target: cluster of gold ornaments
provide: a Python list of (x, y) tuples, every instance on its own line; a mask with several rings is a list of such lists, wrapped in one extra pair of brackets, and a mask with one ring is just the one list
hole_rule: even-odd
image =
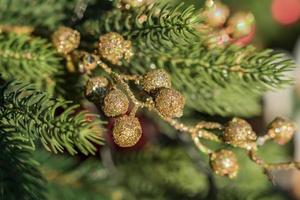
[[(134, 115), (137, 110), (129, 110), (130, 100), (127, 93), (122, 90), (117, 88), (118, 83), (111, 83), (107, 84), (108, 80), (104, 77), (97, 77), (88, 80), (85, 89), (86, 97), (97, 105), (101, 104), (101, 108), (104, 114), (108, 117), (115, 117), (116, 119), (113, 131), (113, 137), (116, 144), (122, 147), (129, 147), (135, 145), (142, 135), (142, 130), (138, 120)], [(141, 89), (148, 93), (149, 98), (153, 98), (152, 103), (153, 109), (156, 109), (160, 115), (166, 118), (173, 118), (182, 116), (185, 100), (181, 93), (171, 88), (171, 82), (170, 77), (167, 72), (161, 69), (148, 71), (145, 75), (140, 77)]]
[(210, 36), (207, 41), (208, 45), (225, 44), (233, 40), (236, 40), (243, 37), (248, 35), (252, 32), (255, 22), (255, 18), (251, 12), (247, 12), (241, 11), (234, 14), (230, 17), (230, 11), (227, 5), (223, 4), (218, 0), (206, 0), (206, 7), (205, 11), (201, 14), (205, 19), (208, 26), (217, 31), (209, 34)]
[[(197, 148), (203, 152), (209, 155), (211, 168), (216, 174), (233, 178), (237, 176), (239, 169), (239, 165), (234, 152), (227, 149), (221, 149), (214, 151), (202, 144), (201, 140), (204, 139), (220, 143), (224, 143), (235, 147), (245, 149), (248, 153), (249, 158), (254, 162), (261, 166), (266, 172), (273, 169), (279, 169), (300, 168), (300, 164), (295, 162), (272, 164), (267, 163), (257, 155), (257, 149), (267, 141), (272, 140), (281, 145), (285, 144), (291, 140), (296, 128), (293, 122), (283, 118), (277, 118), (270, 124), (266, 135), (258, 137), (249, 123), (242, 119), (238, 118), (234, 118), (224, 126), (218, 123), (202, 121), (193, 126), (191, 126), (181, 123), (175, 119), (182, 116), (185, 103), (185, 98), (180, 92), (172, 88), (171, 79), (170, 75), (163, 69), (157, 69), (151, 70), (142, 75), (129, 75), (116, 73), (109, 65), (115, 66), (121, 64), (122, 60), (129, 61), (133, 54), (131, 42), (125, 40), (119, 33), (108, 33), (100, 36), (97, 50), (93, 53), (76, 50), (79, 45), (80, 37), (79, 33), (71, 28), (61, 27), (53, 34), (52, 40), (54, 45), (59, 53), (67, 57), (72, 54), (72, 61), (78, 64), (78, 69), (83, 73), (92, 74), (92, 71), (98, 67), (105, 71), (106, 76), (101, 76), (91, 77), (87, 82), (85, 88), (85, 96), (102, 110), (107, 117), (113, 117), (115, 120), (112, 132), (114, 142), (121, 147), (130, 147), (136, 144), (142, 136), (142, 127), (136, 115), (139, 108), (145, 108), (156, 113), (165, 121), (178, 130), (190, 134)], [(138, 99), (131, 88), (129, 82), (131, 81), (142, 90), (145, 96), (142, 100)], [(217, 129), (223, 132), (222, 136), (218, 136), (212, 131)], [(216, 26), (217, 22), (211, 22)]]

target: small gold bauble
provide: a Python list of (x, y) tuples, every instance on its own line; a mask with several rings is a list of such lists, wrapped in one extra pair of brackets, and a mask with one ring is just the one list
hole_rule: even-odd
[(211, 167), (216, 174), (222, 176), (226, 176), (230, 178), (234, 178), (236, 177), (239, 170), (239, 165), (236, 156), (232, 151), (223, 149), (221, 150), (220, 150), (211, 154), (210, 159), (210, 163)]
[(69, 53), (78, 47), (80, 43), (80, 36), (79, 32), (73, 29), (66, 27), (59, 27), (58, 30), (53, 33), (52, 37), (52, 41), (54, 46), (60, 54), (67, 54)]
[(101, 102), (104, 97), (104, 96), (107, 91), (107, 90), (109, 83), (107, 79), (106, 78), (102, 76), (97, 76), (99, 77), (90, 78), (87, 82), (85, 86), (85, 94), (86, 98), (92, 102), (97, 103), (100, 101)]
[(296, 125), (292, 122), (286, 119), (279, 117), (278, 116), (275, 120), (270, 123), (268, 130), (267, 135), (271, 138), (277, 143), (281, 145), (283, 145), (289, 142), (292, 138), (296, 130)]
[(111, 32), (100, 36), (99, 41), (98, 48), (100, 56), (104, 59), (110, 62), (115, 65), (120, 64), (121, 59), (126, 59), (124, 60), (129, 61), (133, 54), (132, 46), (131, 42), (124, 39), (122, 35), (119, 34), (114, 32)]
[(118, 146), (123, 147), (130, 147), (134, 145), (138, 142), (141, 137), (142, 133), (142, 129), (139, 121), (138, 118), (129, 116), (123, 116), (116, 119), (113, 129), (113, 137), (114, 141)]
[(171, 86), (171, 79), (169, 75), (165, 70), (161, 69), (155, 69), (157, 70), (152, 70), (146, 73), (143, 78), (141, 83), (143, 88), (146, 92), (151, 92), (161, 88), (170, 88)]
[(79, 71), (82, 73), (86, 73), (86, 72), (88, 73), (95, 69), (97, 67), (99, 59), (99, 57), (95, 55), (88, 53), (84, 53), (81, 58), (79, 65)]
[(111, 117), (115, 117), (124, 114), (128, 111), (129, 105), (129, 101), (125, 93), (118, 89), (113, 89), (105, 96), (102, 109), (106, 116)]
[(219, 27), (223, 25), (226, 21), (230, 13), (229, 7), (225, 5), (218, 1), (211, 5), (210, 4), (205, 12), (204, 10), (205, 18), (206, 16), (206, 21), (210, 26), (215, 27)]
[(232, 33), (233, 38), (240, 38), (244, 36), (246, 36), (251, 33), (253, 26), (255, 22), (255, 19), (252, 13), (248, 12), (238, 12), (231, 17), (228, 22), (228, 26)]
[(167, 88), (161, 88), (155, 95), (155, 106), (159, 113), (163, 116), (167, 118), (171, 118), (180, 117), (182, 116), (185, 102), (185, 98), (184, 97), (181, 93), (173, 89)]
[(225, 142), (232, 145), (237, 147), (249, 149), (256, 148), (256, 141), (257, 137), (250, 124), (244, 120), (239, 118), (234, 118), (226, 125), (224, 133), (223, 138)]

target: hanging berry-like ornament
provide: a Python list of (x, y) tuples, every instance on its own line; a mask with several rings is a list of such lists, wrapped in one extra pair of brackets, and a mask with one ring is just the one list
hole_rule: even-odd
[(277, 143), (281, 145), (283, 145), (290, 141), (292, 138), (296, 130), (296, 125), (292, 122), (286, 119), (279, 117), (278, 116), (275, 120), (270, 123), (268, 130), (267, 135), (271, 138)]
[(66, 27), (62, 27), (64, 26), (60, 27), (59, 26), (58, 30), (53, 33), (52, 37), (52, 41), (54, 46), (60, 54), (67, 54), (69, 53), (78, 47), (80, 42), (80, 36), (79, 32), (73, 29)]
[(97, 67), (99, 59), (99, 57), (93, 54), (88, 53), (84, 53), (79, 63), (79, 71), (82, 73), (89, 73)]
[(256, 146), (256, 141), (257, 137), (250, 124), (244, 120), (239, 118), (234, 118), (226, 125), (224, 133), (223, 138), (225, 142), (234, 146), (247, 149), (249, 150), (254, 148), (255, 150)]
[(220, 150), (211, 154), (210, 157), (210, 163), (211, 167), (216, 174), (222, 176), (226, 176), (230, 178), (234, 178), (236, 177), (239, 170), (239, 165), (236, 156), (232, 151), (223, 149), (221, 150)]
[(103, 111), (107, 117), (115, 117), (124, 114), (128, 111), (129, 105), (129, 101), (125, 93), (118, 89), (113, 89), (105, 96), (102, 108)]
[(207, 24), (213, 27), (219, 27), (224, 25), (230, 13), (229, 7), (225, 5), (218, 1), (214, 2), (212, 0), (212, 3), (208, 3), (206, 4), (207, 8), (204, 12)]
[(185, 99), (183, 95), (179, 92), (173, 89), (167, 88), (161, 88), (155, 95), (155, 106), (159, 113), (163, 116), (167, 118), (173, 118), (180, 117), (182, 116), (185, 103)]
[(113, 129), (113, 137), (114, 141), (118, 146), (123, 147), (129, 147), (133, 146), (138, 142), (142, 135), (142, 129), (139, 121), (138, 118), (129, 116), (123, 116), (116, 119)]
[(111, 32), (100, 36), (99, 40), (98, 49), (100, 56), (104, 59), (110, 62), (115, 65), (120, 64), (121, 59), (125, 59), (128, 62), (133, 55), (132, 45), (130, 41), (125, 40), (122, 35), (119, 34), (114, 32)]
[(144, 75), (141, 83), (143, 88), (146, 92), (153, 92), (161, 88), (170, 88), (171, 86), (171, 80), (170, 76), (165, 70), (161, 69), (156, 69), (148, 72)]
[(99, 104), (97, 103), (102, 102), (102, 100), (104, 97), (107, 91), (109, 83), (107, 79), (108, 78), (106, 78), (102, 76), (97, 76), (99, 77), (90, 78), (87, 82), (85, 86), (85, 94), (86, 98), (90, 101)]
[(231, 17), (228, 22), (228, 28), (231, 33), (233, 38), (240, 38), (244, 36), (246, 36), (251, 33), (255, 22), (255, 19), (253, 14), (249, 12), (238, 12)]

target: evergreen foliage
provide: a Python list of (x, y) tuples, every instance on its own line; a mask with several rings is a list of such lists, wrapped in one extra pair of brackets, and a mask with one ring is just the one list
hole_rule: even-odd
[(1, 123), (0, 125), (0, 147), (1, 151), (0, 158), (0, 199), (11, 200), (17, 199), (32, 200), (40, 200), (45, 199), (44, 194), (46, 190), (45, 187), (45, 183), (44, 179), (39, 171), (37, 162), (32, 158), (32, 155), (27, 144), (19, 138), (13, 136), (14, 132), (3, 130), (5, 129)]
[[(244, 47), (240, 47), (232, 45), (225, 47), (208, 48), (205, 42), (208, 38), (208, 36), (197, 31), (196, 27), (201, 25), (204, 21), (198, 15), (193, 7), (187, 7), (181, 4), (175, 7), (164, 6), (158, 11), (158, 5), (154, 5), (151, 9), (145, 8), (138, 11), (132, 10), (124, 11), (119, 9), (115, 9), (104, 12), (99, 19), (91, 19), (86, 21), (82, 27), (82, 32), (94, 36), (94, 42), (100, 34), (113, 31), (118, 32), (133, 40), (136, 53), (131, 62), (127, 66), (127, 70), (133, 74), (137, 73), (141, 74), (152, 68), (165, 68), (172, 76), (172, 80), (174, 85), (179, 91), (183, 91), (187, 100), (187, 105), (196, 110), (201, 112), (226, 116), (236, 115), (241, 116), (251, 116), (259, 114), (260, 110), (259, 101), (260, 96), (266, 91), (274, 89), (279, 89), (291, 83), (291, 79), (286, 77), (286, 72), (291, 71), (294, 67), (294, 62), (283, 54), (275, 52), (272, 50), (258, 51), (253, 46)], [(147, 16), (146, 20), (142, 22), (141, 20), (143, 16)], [(237, 98), (245, 95), (249, 98)]]
[(62, 67), (60, 64), (60, 59), (56, 54), (50, 43), (44, 39), (38, 38), (32, 38), (28, 36), (24, 35), (8, 34), (2, 34), (0, 37), (0, 73), (5, 80), (13, 79), (26, 82), (27, 83), (33, 83), (36, 89), (44, 91), (54, 96), (54, 92), (57, 80), (54, 80), (55, 76), (62, 73)]
[(58, 110), (67, 106), (68, 102), (60, 100), (55, 100), (48, 97), (45, 93), (39, 92), (35, 92), (31, 86), (13, 82), (7, 84), (1, 88), (1, 92), (0, 101), (1, 105), (0, 110), (0, 122), (5, 128), (5, 130), (10, 130), (20, 135), (23, 140), (29, 141), (34, 148), (34, 140), (37, 139), (41, 142), (46, 149), (55, 153), (61, 152), (65, 149), (71, 154), (75, 154), (78, 150), (85, 154), (92, 153), (96, 151), (94, 144), (101, 144), (102, 132), (99, 126), (100, 124), (98, 120), (90, 122), (85, 118), (87, 114), (86, 112), (75, 113), (77, 106), (70, 106), (62, 111)]
[(76, 1), (72, 0), (38, 0), (34, 1), (26, 0), (22, 1), (16, 0), (0, 0), (0, 25), (21, 25), (39, 27), (55, 28), (56, 27), (69, 18), (70, 15), (72, 15), (72, 10), (75, 6)]

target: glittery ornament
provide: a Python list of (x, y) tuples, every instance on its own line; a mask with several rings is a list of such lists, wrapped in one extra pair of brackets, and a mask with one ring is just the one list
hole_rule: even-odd
[(216, 174), (222, 176), (227, 176), (230, 178), (234, 178), (236, 177), (239, 170), (239, 165), (236, 156), (232, 151), (223, 149), (221, 150), (220, 150), (211, 154), (210, 159), (210, 163), (211, 167)]
[(129, 101), (127, 97), (121, 90), (117, 89), (113, 89), (105, 96), (102, 109), (106, 116), (111, 117), (115, 117), (126, 113), (129, 107)]
[(252, 13), (248, 12), (238, 12), (231, 17), (228, 22), (228, 26), (232, 33), (233, 38), (240, 38), (244, 36), (246, 36), (252, 32), (253, 24), (254, 26), (255, 19)]
[(79, 32), (70, 28), (66, 27), (59, 27), (57, 31), (54, 32), (52, 36), (52, 40), (53, 44), (59, 53), (66, 54), (70, 53), (72, 51), (78, 47), (80, 42), (80, 36)]
[(96, 68), (98, 64), (99, 58), (98, 56), (88, 53), (84, 53), (79, 64), (79, 71), (83, 73), (87, 72), (88, 73)]
[(124, 60), (129, 61), (133, 54), (132, 50), (132, 46), (130, 41), (126, 41), (120, 34), (113, 32), (111, 32), (104, 35), (100, 36), (99, 41), (98, 48), (100, 56), (104, 59), (112, 63), (113, 64), (120, 64), (121, 59), (126, 59)]
[(165, 70), (161, 69), (155, 69), (157, 70), (152, 70), (146, 73), (143, 78), (142, 81), (142, 86), (145, 91), (148, 92), (154, 91), (160, 88), (170, 88), (171, 86), (171, 79), (169, 75)]
[(141, 137), (142, 133), (142, 129), (139, 121), (138, 118), (129, 116), (123, 116), (116, 119), (113, 129), (113, 137), (114, 141), (118, 146), (123, 147), (130, 147), (134, 145), (138, 142)]
[(273, 121), (270, 123), (268, 130), (267, 135), (271, 138), (277, 143), (281, 145), (283, 145), (290, 141), (294, 134), (296, 130), (296, 127), (294, 123), (286, 119), (279, 117), (278, 117)]
[(223, 138), (225, 142), (232, 145), (237, 147), (249, 149), (256, 148), (256, 141), (257, 137), (250, 124), (244, 120), (239, 118), (234, 118), (226, 125), (224, 133)]
[(207, 10), (203, 12), (206, 18), (206, 21), (210, 26), (215, 27), (219, 27), (223, 25), (226, 21), (229, 15), (230, 11), (228, 7), (220, 2), (217, 1), (217, 2), (207, 5)]
[(85, 88), (85, 94), (86, 98), (92, 102), (97, 103), (101, 102), (104, 97), (104, 96), (107, 91), (107, 89), (109, 84), (108, 80), (105, 77), (101, 76), (97, 76), (99, 77), (90, 78), (87, 82)]
[(185, 99), (183, 95), (179, 92), (173, 89), (165, 88), (161, 88), (155, 95), (155, 106), (159, 113), (163, 116), (167, 118), (170, 118), (181, 117), (183, 113), (184, 103), (185, 105)]

